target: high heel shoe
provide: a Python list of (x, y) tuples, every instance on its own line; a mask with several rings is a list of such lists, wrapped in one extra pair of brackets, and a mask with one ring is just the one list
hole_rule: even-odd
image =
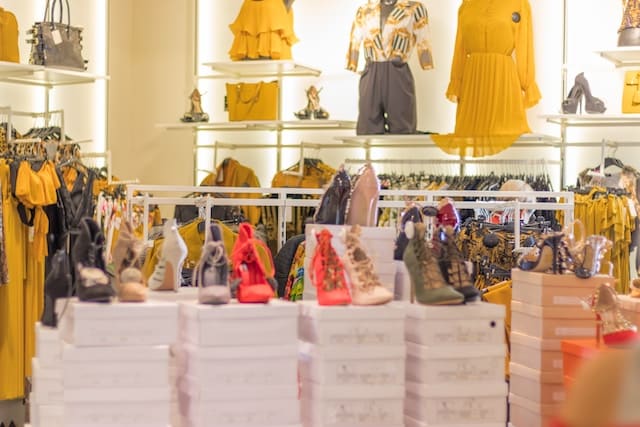
[(465, 303), (474, 301), (480, 298), (480, 293), (474, 284), (468, 271), (466, 263), (462, 254), (455, 242), (455, 232), (453, 227), (449, 226), (444, 229), (445, 239), (442, 243), (443, 249), (440, 265), (444, 276), (449, 285), (464, 296)]
[(551, 271), (554, 274), (562, 274), (565, 270), (565, 257), (562, 251), (562, 244), (563, 233), (555, 233), (541, 238), (536, 244), (531, 251), (522, 255), (518, 261), (518, 265), (521, 270), (528, 271), (538, 272), (542, 273)]
[(372, 261), (362, 246), (360, 239), (361, 230), (359, 225), (353, 225), (349, 230), (345, 230), (344, 241), (346, 249), (343, 261), (351, 286), (351, 292), (352, 304), (357, 305), (376, 305), (385, 304), (393, 299), (393, 293), (384, 286), (380, 281)]
[(203, 247), (201, 257), (194, 270), (193, 275), (194, 284), (198, 289), (198, 300), (200, 304), (226, 304), (230, 301), (231, 296), (228, 279), (229, 268), (225, 249), (220, 228), (217, 224), (211, 224), (208, 240)]
[[(237, 298), (240, 303), (267, 303), (274, 296), (277, 285), (273, 277), (273, 261), (271, 257), (271, 253), (263, 242), (253, 237), (253, 229), (251, 225), (247, 223), (241, 223), (239, 227), (238, 236), (232, 252), (232, 261), (233, 269), (231, 277), (232, 285), (236, 290), (236, 294)], [(269, 267), (266, 268), (258, 252), (258, 246), (262, 247), (262, 251), (268, 259)]]
[(114, 247), (112, 256), (113, 260), (116, 292), (118, 296), (118, 300), (122, 302), (144, 302), (146, 299), (147, 290), (141, 270), (141, 256), (143, 249), (143, 243), (135, 236), (133, 227), (130, 222), (125, 220), (121, 223), (117, 240)]
[(192, 92), (189, 98), (191, 106), (190, 111), (185, 113), (181, 119), (181, 121), (186, 122), (205, 122), (209, 121), (209, 115), (203, 111), (201, 103), (201, 95), (197, 88), (192, 91)]
[(334, 176), (331, 184), (322, 196), (320, 202), (319, 206), (314, 215), (313, 219), (315, 224), (330, 224), (341, 225), (345, 223), (346, 209), (349, 199), (351, 191), (351, 182), (349, 176), (342, 165)]
[(346, 221), (347, 225), (374, 226), (377, 224), (377, 204), (380, 184), (373, 168), (371, 164), (367, 163), (361, 168), (356, 177), (347, 208)]
[(79, 233), (72, 249), (72, 259), (75, 266), (75, 286), (77, 295), (80, 301), (95, 302), (110, 302), (111, 298), (115, 296), (115, 289), (111, 284), (106, 272), (106, 268), (104, 258), (104, 252), (105, 238), (99, 225), (92, 218), (86, 217), (81, 220)]
[(72, 278), (70, 269), (68, 256), (64, 249), (59, 249), (54, 254), (51, 261), (52, 268), (46, 278), (44, 286), (45, 290), (45, 303), (43, 312), (41, 318), (41, 323), (46, 326), (57, 327), (57, 314), (55, 311), (56, 300), (60, 298), (70, 297), (72, 293)]
[(405, 231), (405, 227), (408, 222), (414, 223), (423, 222), (422, 213), (420, 207), (414, 204), (408, 206), (401, 215), (401, 219), (398, 236), (396, 237), (394, 251), (394, 260), (402, 260), (404, 252), (409, 242), (408, 238)]
[(605, 344), (611, 346), (624, 346), (638, 341), (639, 337), (637, 331), (637, 327), (627, 320), (622, 314), (616, 292), (612, 287), (605, 283), (600, 285), (588, 302), (589, 305), (596, 315), (598, 331), (598, 337), (601, 336)]
[(175, 219), (168, 219), (164, 225), (163, 230), (163, 236), (164, 240), (162, 244), (161, 255), (161, 259), (157, 264), (151, 277), (148, 281), (149, 288), (155, 290), (169, 290), (178, 291), (181, 285), (182, 270), (182, 266), (187, 254), (187, 247), (182, 237), (179, 233)]
[(432, 241), (426, 242), (425, 237), (426, 226), (423, 222), (414, 224), (408, 223), (406, 230), (410, 241), (403, 255), (403, 260), (409, 272), (411, 283), (411, 303), (416, 299), (420, 304), (435, 305), (442, 305), (463, 304), (464, 296), (448, 285), (442, 274), (437, 253)]
[(580, 86), (584, 94), (585, 100), (585, 112), (592, 114), (600, 114), (606, 112), (606, 106), (602, 100), (592, 95), (589, 84), (585, 77), (584, 78), (584, 73), (579, 73), (575, 78), (575, 84)]
[[(574, 271), (576, 276), (585, 279), (592, 277), (600, 271), (601, 261), (607, 250), (611, 249), (612, 245), (612, 242), (604, 236), (596, 235), (587, 236), (585, 243), (581, 252), (577, 254), (574, 260)], [(609, 275), (611, 275), (611, 266), (609, 269)]]
[(437, 207), (436, 222), (435, 227), (445, 227), (450, 226), (457, 230), (459, 226), (460, 222), (460, 217), (453, 203), (453, 200), (449, 198), (442, 198), (439, 202)]
[(332, 235), (329, 230), (323, 228), (316, 236), (317, 243), (311, 260), (310, 271), (310, 277), (313, 284), (316, 288), (318, 304), (323, 306), (336, 305), (347, 305), (351, 303), (351, 297), (346, 280), (344, 265), (337, 254), (331, 243)]
[(583, 94), (582, 86), (575, 83), (569, 92), (567, 98), (563, 101), (562, 106), (562, 112), (565, 114), (576, 114), (580, 106), (580, 113), (582, 109), (582, 102)]

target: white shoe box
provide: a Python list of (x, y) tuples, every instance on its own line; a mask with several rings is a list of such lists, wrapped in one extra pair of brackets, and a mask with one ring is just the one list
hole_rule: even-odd
[(298, 309), (295, 303), (278, 300), (272, 300), (266, 304), (240, 304), (234, 300), (229, 304), (215, 306), (199, 304), (195, 302), (179, 302), (179, 311), (180, 337), (181, 341), (201, 346), (260, 346), (297, 344), (297, 321)]
[(404, 385), (405, 377), (405, 345), (385, 346), (362, 345), (358, 346), (318, 346), (308, 343), (301, 343), (300, 350), (300, 376), (302, 380), (322, 385), (339, 386), (364, 386), (385, 388), (391, 385)]
[(404, 386), (392, 385), (383, 388), (363, 386), (325, 386), (304, 381), (301, 387), (301, 402), (303, 426), (308, 427), (394, 427), (403, 425), (403, 399), (405, 391)]
[(618, 295), (618, 300), (620, 304), (622, 313), (624, 317), (635, 325), (640, 327), (640, 298), (635, 298), (628, 295)]
[(32, 396), (38, 404), (45, 405), (52, 405), (61, 404), (63, 401), (64, 386), (63, 379), (63, 371), (59, 368), (47, 368), (41, 367), (38, 358), (32, 358), (32, 384), (33, 382)]
[(404, 261), (400, 261), (396, 260), (394, 262), (396, 266), (396, 272), (394, 284), (394, 299), (397, 301), (402, 301), (409, 302), (411, 298), (411, 279), (408, 270)]
[(168, 345), (175, 342), (177, 338), (177, 304), (170, 302), (149, 301), (142, 303), (91, 303), (74, 300), (69, 302), (66, 312), (62, 317), (59, 325), (62, 338), (68, 343), (78, 346), (141, 346)]
[[(360, 240), (365, 251), (372, 261), (382, 284), (393, 293), (395, 284), (395, 272), (396, 268), (393, 257), (394, 245), (396, 234), (395, 228), (389, 227), (361, 227)], [(346, 247), (343, 240), (343, 234), (350, 229), (350, 226), (340, 225), (310, 224), (306, 227), (304, 270), (304, 285), (303, 300), (317, 300), (316, 290), (310, 278), (310, 266), (317, 242), (314, 232), (319, 232), (323, 229), (328, 229), (332, 234), (332, 245), (339, 257), (343, 257), (346, 252)]]
[[(464, 423), (460, 424), (445, 424), (437, 425), (427, 424), (407, 416), (405, 416), (404, 421), (404, 426), (407, 427), (505, 427), (504, 423), (490, 423), (468, 424)], [(509, 427), (513, 427), (514, 426), (509, 425)]]
[(561, 349), (561, 339), (543, 339), (514, 331), (512, 331), (510, 338), (511, 349), (510, 360), (521, 365), (537, 370), (544, 371), (561, 370), (563, 367), (563, 355)]
[(431, 347), (451, 345), (504, 345), (505, 333), (504, 327), (505, 307), (501, 305), (481, 302), (452, 306), (431, 306), (419, 304), (406, 304), (407, 316), (405, 334), (407, 341)]
[(532, 336), (547, 339), (557, 339), (588, 338), (595, 337), (596, 333), (596, 324), (595, 315), (590, 311), (583, 308), (576, 307), (546, 306), (538, 306), (524, 303), (517, 301), (511, 301), (512, 314), (511, 321), (511, 330)]
[(524, 271), (516, 268), (512, 270), (512, 300), (534, 305), (552, 307), (566, 307), (581, 308), (583, 300), (591, 296), (596, 288), (602, 283), (613, 280), (610, 276), (602, 275), (596, 275), (587, 279), (578, 278), (574, 273), (560, 274), (553, 274)]
[(405, 400), (405, 415), (428, 425), (447, 425), (501, 423), (505, 424), (507, 420), (507, 384), (503, 382), (488, 382), (484, 384), (467, 385), (463, 386), (457, 385), (451, 386), (437, 385), (433, 386), (407, 382), (406, 388), (407, 392)]
[(42, 368), (60, 368), (62, 359), (62, 342), (58, 329), (43, 325), (37, 321), (35, 329), (36, 355), (38, 359), (39, 363)]
[(63, 350), (63, 370), (64, 388), (69, 389), (134, 388), (164, 388), (169, 387), (169, 346), (130, 347), (78, 347), (66, 344)]
[(180, 301), (196, 301), (198, 298), (198, 288), (191, 286), (180, 287), (177, 291), (167, 291), (147, 289), (147, 299), (150, 301), (179, 302)]
[(563, 382), (563, 370), (549, 371), (539, 371), (513, 362), (509, 364), (510, 374), (510, 392), (537, 403), (550, 404), (555, 404), (562, 403), (565, 399), (566, 395)]
[(559, 415), (562, 404), (540, 404), (512, 393), (509, 394), (510, 418), (511, 424), (515, 427), (546, 427), (553, 418)]
[(320, 306), (314, 301), (302, 301), (298, 303), (299, 309), (299, 336), (301, 340), (320, 345), (397, 345), (404, 344), (404, 329), (405, 303), (395, 302), (377, 306)]
[(64, 393), (64, 427), (167, 427), (170, 423), (169, 387), (152, 389), (110, 389), (106, 390), (92, 389), (80, 389), (72, 390), (66, 389)]
[(30, 427), (65, 427), (64, 420), (64, 406), (61, 401), (59, 404), (51, 405), (42, 405), (32, 400), (30, 402)]
[(203, 384), (210, 384), (221, 389), (239, 386), (250, 387), (293, 385), (297, 384), (297, 368), (298, 344), (268, 346), (216, 347), (200, 347), (189, 344), (184, 344), (177, 349), (177, 371), (178, 377), (188, 376), (195, 379)]
[(438, 384), (447, 385), (459, 385), (463, 386), (476, 383), (499, 382), (504, 380), (504, 375), (506, 348), (505, 344), (497, 345), (479, 345), (461, 349), (454, 346), (443, 346), (427, 347), (412, 343), (407, 343), (406, 378), (409, 381), (434, 385)]

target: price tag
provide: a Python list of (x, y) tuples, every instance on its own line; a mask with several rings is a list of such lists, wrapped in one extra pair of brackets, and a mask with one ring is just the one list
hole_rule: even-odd
[(57, 45), (62, 43), (62, 41), (63, 41), (59, 30), (56, 30), (52, 31), (52, 36), (54, 43), (55, 44)]
[(28, 229), (28, 240), (30, 243), (34, 242), (35, 232), (35, 228), (34, 226), (30, 226)]

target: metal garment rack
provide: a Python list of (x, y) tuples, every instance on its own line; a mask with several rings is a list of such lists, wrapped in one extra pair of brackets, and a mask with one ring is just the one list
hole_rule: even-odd
[[(302, 199), (291, 197), (298, 195), (322, 195), (324, 191), (320, 189), (270, 188), (185, 186), (142, 185), (127, 185), (127, 217), (131, 221), (133, 205), (143, 206), (143, 218), (149, 218), (150, 205), (184, 205), (197, 206), (205, 209), (204, 219), (208, 225), (211, 221), (210, 212), (212, 206), (278, 206), (278, 250), (282, 247), (286, 240), (286, 209), (293, 207), (318, 207), (320, 199)], [(435, 206), (443, 197), (460, 198), (494, 198), (499, 200), (485, 201), (455, 201), (455, 206), (460, 209), (482, 208), (487, 209), (513, 209), (515, 218), (519, 218), (522, 210), (538, 209), (543, 210), (564, 210), (567, 223), (573, 221), (574, 213), (574, 192), (568, 192), (473, 191), (465, 191), (387, 190), (380, 190), (380, 196), (393, 198), (397, 200), (379, 200), (378, 207), (403, 209), (406, 205), (405, 198), (424, 198), (419, 203), (425, 206)], [(275, 194), (278, 198), (269, 198), (251, 199), (247, 198), (213, 197), (209, 194), (234, 194), (233, 193)], [(170, 197), (154, 196), (150, 194), (164, 192), (190, 194), (195, 193), (201, 195), (194, 197)], [(516, 238), (516, 249), (519, 248), (520, 222), (515, 220), (514, 231)], [(549, 198), (552, 197), (565, 200), (557, 203), (536, 202), (538, 198)], [(148, 228), (143, 226), (143, 241), (149, 245)], [(519, 201), (525, 198), (534, 202)]]

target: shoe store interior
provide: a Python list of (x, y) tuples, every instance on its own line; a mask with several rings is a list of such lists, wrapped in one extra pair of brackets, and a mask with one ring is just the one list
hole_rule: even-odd
[(640, 0), (0, 0), (0, 427), (603, 427), (640, 425), (640, 121)]

